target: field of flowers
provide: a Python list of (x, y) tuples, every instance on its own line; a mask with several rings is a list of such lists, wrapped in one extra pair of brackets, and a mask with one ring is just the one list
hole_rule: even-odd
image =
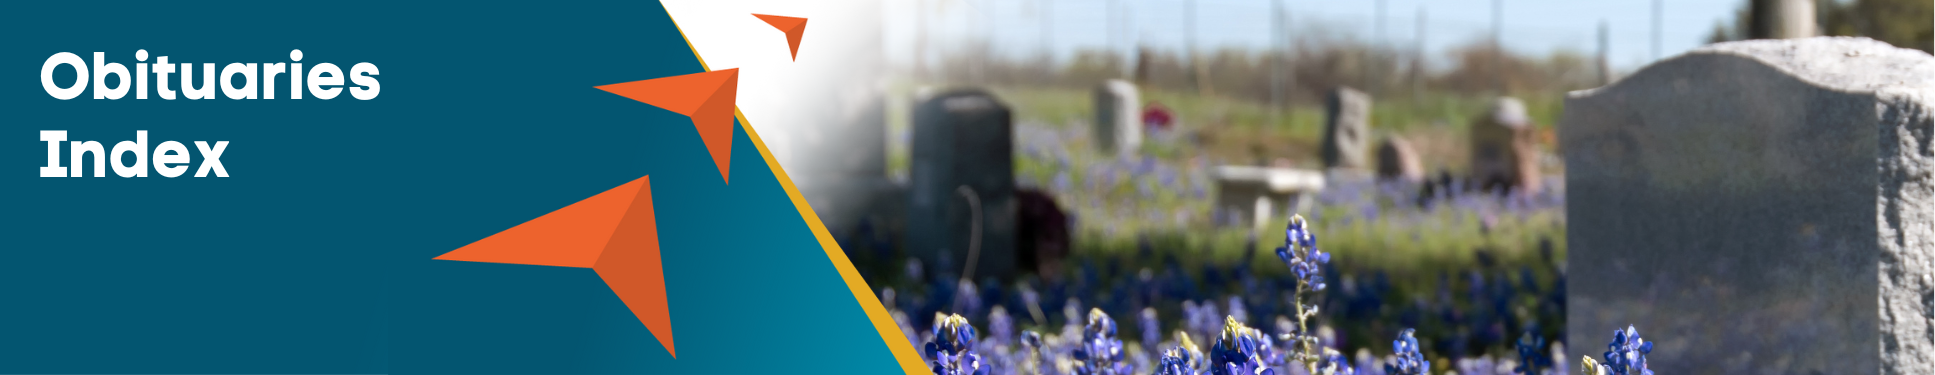
[[(995, 373), (1050, 374), (1111, 373), (1151, 373), (1164, 363), (1163, 352), (1216, 342), (1232, 330), (1260, 335), (1251, 339), (1265, 351), (1263, 366), (1293, 374), (1308, 372), (1291, 368), (1287, 350), (1301, 332), (1325, 348), (1337, 350), (1335, 362), (1375, 375), (1396, 351), (1386, 341), (1403, 333), (1415, 337), (1407, 350), (1463, 374), (1511, 373), (1523, 353), (1538, 358), (1563, 358), (1563, 345), (1544, 343), (1564, 335), (1563, 252), (1550, 239), (1528, 251), (1473, 251), (1468, 259), (1387, 267), (1351, 258), (1376, 250), (1348, 247), (1379, 242), (1359, 239), (1317, 252), (1306, 246), (1304, 255), (1239, 243), (1236, 249), (1210, 249), (1214, 241), (1193, 244), (1185, 235), (1147, 235), (1130, 249), (1079, 247), (1067, 273), (1002, 285), (991, 280), (962, 282), (947, 268), (907, 261), (901, 275), (883, 286), (881, 296), (917, 348), (964, 326), (977, 327), (984, 336), (975, 351)], [(1374, 221), (1359, 219), (1317, 233), (1349, 233), (1373, 230), (1416, 230), (1423, 225), (1451, 225), (1451, 220), (1485, 221), (1437, 211), (1503, 209), (1505, 198), (1476, 195), (1398, 212)], [(1106, 331), (1121, 355), (1113, 361), (1133, 371), (1101, 372), (1084, 370), (1097, 331)], [(1500, 221), (1526, 227), (1542, 210), (1506, 213)], [(1344, 201), (1320, 205), (1319, 215), (1344, 216)], [(1273, 232), (1269, 243), (1282, 243), (1302, 229)], [(1564, 360), (1549, 360), (1554, 373), (1565, 373)], [(1460, 199), (1477, 203), (1451, 203)]]
[[(1086, 94), (1023, 92), (1000, 93), (1029, 98), (1016, 105), (1017, 178), (1024, 187), (1047, 192), (1069, 213), (1074, 247), (1060, 272), (1007, 281), (959, 279), (960, 264), (926, 264), (888, 252), (854, 258), (912, 342), (939, 373), (1044, 374), (1309, 374), (1314, 373), (1443, 374), (1569, 373), (1565, 344), (1564, 185), (1557, 172), (1546, 178), (1542, 192), (1503, 194), (1466, 189), (1453, 171), (1434, 172), (1428, 184), (1337, 178), (1300, 210), (1302, 217), (1254, 226), (1232, 224), (1211, 206), (1210, 167), (1226, 164), (1254, 164), (1283, 150), (1231, 153), (1203, 140), (1205, 112), (1182, 99), (1183, 126), (1147, 134), (1144, 148), (1133, 156), (1106, 156), (1091, 150), (1087, 120), (1068, 107), (1085, 107)], [(1620, 333), (1615, 348), (1632, 342), (1630, 350), (1614, 350), (1588, 368), (1622, 374), (1644, 371), (1637, 333)], [(1277, 130), (1250, 128), (1245, 135), (1270, 143), (1313, 143), (1306, 108)], [(1426, 109), (1379, 108), (1378, 113), (1445, 113), (1446, 120), (1479, 110), (1475, 104)], [(1420, 136), (1462, 139), (1460, 127), (1421, 125), (1401, 128)], [(1255, 115), (1256, 108), (1222, 108), (1223, 118)]]
[[(1320, 316), (1340, 305), (1320, 298), (1333, 289), (1334, 255), (1319, 249), (1314, 227), (1301, 216), (1293, 216), (1284, 232), (1286, 240), (1274, 250), (1275, 260), (1266, 262), (1290, 271), (1283, 297), (1288, 306), (1248, 302), (1240, 296), (1230, 296), (1228, 310), (1218, 311), (1216, 301), (1184, 302), (1183, 320), (1169, 335), (1156, 307), (1145, 307), (1133, 316), (1133, 326), (1121, 327), (1104, 306), (1091, 307), (1084, 313), (1078, 297), (1063, 302), (1058, 330), (1042, 318), (1043, 295), (1021, 283), (1018, 304), (1028, 311), (1011, 315), (1003, 303), (988, 306), (985, 321), (972, 321), (961, 313), (976, 314), (989, 302), (982, 297), (1002, 295), (999, 288), (976, 288), (974, 283), (961, 283), (944, 305), (957, 312), (935, 312), (927, 330), (915, 328), (916, 323), (893, 288), (881, 293), (898, 324), (938, 374), (1431, 374), (1434, 361), (1450, 374), (1568, 374), (1563, 344), (1548, 344), (1535, 321), (1522, 326), (1505, 355), (1465, 353), (1452, 359), (1430, 356), (1424, 348), (1434, 342), (1406, 324), (1385, 350), (1376, 340), (1345, 355), (1346, 342)], [(1586, 374), (1651, 374), (1644, 359), (1653, 347), (1632, 327), (1615, 331), (1601, 362), (1588, 356), (1581, 359)], [(1268, 327), (1254, 329), (1249, 322), (1256, 307), (1282, 308)], [(1112, 295), (1162, 295), (1157, 286), (1148, 290), (1116, 290)], [(1447, 323), (1456, 323), (1456, 309), (1445, 311)], [(1492, 322), (1492, 330), (1502, 330), (1507, 321)], [(1352, 316), (1348, 311), (1327, 314)]]

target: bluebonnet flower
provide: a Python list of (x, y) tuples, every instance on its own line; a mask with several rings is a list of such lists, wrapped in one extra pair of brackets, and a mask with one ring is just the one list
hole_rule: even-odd
[(917, 258), (908, 258), (903, 268), (904, 276), (907, 280), (920, 281), (925, 281), (924, 274), (924, 267), (921, 261)]
[(1177, 349), (1170, 349), (1169, 351), (1165, 351), (1155, 371), (1154, 375), (1198, 375), (1199, 373), (1192, 368), (1190, 363), (1194, 359)]
[(977, 334), (965, 317), (955, 314), (936, 319), (932, 340), (924, 346), (926, 356), (930, 362), (930, 366), (936, 375), (988, 375), (989, 367), (973, 349)]
[(1275, 370), (1268, 367), (1259, 355), (1260, 349), (1265, 344), (1258, 342), (1264, 338), (1261, 333), (1245, 326), (1233, 317), (1226, 317), (1225, 326), (1217, 342), (1211, 347), (1209, 355), (1210, 373), (1214, 375), (1275, 375)]
[(1358, 374), (1357, 369), (1351, 366), (1349, 360), (1342, 353), (1332, 349), (1326, 348), (1325, 360), (1326, 366), (1322, 370), (1324, 374), (1337, 375), (1354, 375)]
[(952, 309), (958, 312), (965, 312), (971, 314), (979, 312), (983, 305), (983, 301), (979, 293), (975, 283), (965, 278), (956, 284), (957, 288), (953, 300)]
[(1502, 369), (1497, 362), (1489, 356), (1481, 356), (1474, 358), (1462, 358), (1453, 362), (1453, 372), (1460, 374), (1499, 374)]
[(1298, 322), (1291, 320), (1287, 317), (1282, 316), (1278, 316), (1275, 322), (1278, 334), (1278, 340), (1288, 343), (1294, 343), (1300, 340), (1302, 333)]
[(1398, 338), (1393, 342), (1394, 350), (1394, 357), (1391, 363), (1387, 363), (1385, 367), (1386, 372), (1393, 375), (1422, 375), (1430, 373), (1430, 364), (1419, 351), (1418, 341), (1415, 337), (1415, 330), (1408, 328), (1401, 332)]
[(1200, 351), (1184, 332), (1178, 331), (1177, 335), (1178, 345), (1163, 352), (1159, 363), (1154, 374), (1159, 375), (1201, 375), (1202, 357)]
[(1111, 375), (1132, 373), (1130, 367), (1121, 363), (1123, 358), (1121, 341), (1115, 338), (1117, 331), (1116, 323), (1108, 315), (1098, 308), (1092, 308), (1089, 313), (1087, 323), (1084, 328), (1081, 345), (1072, 352), (1073, 358), (1082, 363), (1076, 369), (1076, 374), (1087, 375)]
[(1082, 305), (1080, 300), (1075, 297), (1070, 297), (1063, 303), (1064, 328), (1073, 327), (1077, 327), (1083, 322), (1080, 308)]
[(1355, 359), (1356, 369), (1360, 369), (1364, 375), (1388, 375), (1381, 371), (1383, 369), (1376, 365), (1377, 360), (1368, 348), (1359, 348), (1356, 354)]
[(1021, 353), (1024, 357), (1023, 363), (1027, 368), (1036, 370), (1032, 373), (1040, 374), (1039, 370), (1041, 363), (1043, 342), (1040, 334), (1032, 331), (1024, 331), (1020, 338), (1020, 342), (1023, 348)]
[(1316, 236), (1311, 232), (1305, 219), (1300, 215), (1292, 216), (1286, 231), (1286, 239), (1284, 245), (1276, 249), (1276, 253), (1291, 269), (1298, 279), (1299, 284), (1310, 291), (1322, 291), (1326, 286), (1322, 274), (1322, 265), (1329, 263), (1330, 255), (1316, 248)]
[(1157, 311), (1151, 307), (1147, 307), (1142, 310), (1139, 319), (1139, 329), (1142, 335), (1142, 345), (1148, 350), (1152, 352), (1156, 350), (1160, 341), (1160, 322), (1158, 318)]
[(997, 345), (1007, 345), (1013, 342), (1014, 328), (1013, 320), (1012, 316), (1007, 313), (1004, 307), (997, 305), (992, 310), (989, 315), (988, 321), (990, 332), (991, 343)]
[(1213, 302), (1198, 303), (1191, 300), (1185, 300), (1182, 305), (1186, 330), (1191, 334), (1206, 338), (1213, 336), (1215, 332), (1216, 316), (1220, 316)]
[(1630, 325), (1626, 330), (1614, 330), (1614, 340), (1608, 344), (1609, 350), (1603, 355), (1611, 374), (1622, 375), (1650, 375), (1654, 374), (1647, 367), (1645, 355), (1650, 354), (1653, 346), (1651, 342), (1645, 342), (1639, 335), (1634, 327)]
[(1241, 322), (1249, 322), (1249, 315), (1240, 295), (1231, 295), (1228, 300), (1228, 312), (1229, 316)]
[(1588, 355), (1584, 355), (1581, 359), (1581, 375), (1606, 375), (1610, 373), (1610, 369), (1594, 360), (1592, 356)]
[(1514, 369), (1515, 373), (1534, 375), (1540, 374), (1541, 370), (1552, 367), (1551, 358), (1544, 354), (1545, 339), (1528, 331), (1518, 340), (1516, 347), (1521, 363)]
[(1316, 248), (1316, 237), (1310, 230), (1308, 223), (1301, 215), (1292, 215), (1285, 232), (1286, 236), (1284, 244), (1276, 249), (1277, 254), (1296, 275), (1297, 288), (1292, 295), (1296, 310), (1295, 318), (1296, 322), (1295, 330), (1285, 339), (1291, 354), (1289, 359), (1302, 363), (1304, 372), (1314, 374), (1347, 374), (1355, 372), (1335, 349), (1323, 346), (1319, 338), (1308, 329), (1308, 320), (1319, 312), (1318, 306), (1304, 303), (1309, 300), (1305, 294), (1324, 290), (1323, 266), (1329, 262), (1329, 255)]

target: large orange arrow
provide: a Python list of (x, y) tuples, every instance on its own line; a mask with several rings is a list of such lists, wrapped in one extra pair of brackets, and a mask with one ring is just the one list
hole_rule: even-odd
[(729, 174), (737, 83), (737, 68), (599, 86), (595, 88), (688, 116), (693, 122), (723, 179), (729, 183)]
[(593, 269), (675, 359), (676, 354), (669, 316), (669, 307), (659, 249), (648, 175), (564, 207), (442, 255), (434, 259), (462, 261), (587, 268)]

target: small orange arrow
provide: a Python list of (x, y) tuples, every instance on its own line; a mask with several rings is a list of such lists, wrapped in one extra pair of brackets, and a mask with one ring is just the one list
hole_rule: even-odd
[(787, 38), (793, 59), (797, 60), (797, 53), (803, 36), (803, 32), (807, 19), (805, 18), (757, 14), (752, 14), (783, 32)]

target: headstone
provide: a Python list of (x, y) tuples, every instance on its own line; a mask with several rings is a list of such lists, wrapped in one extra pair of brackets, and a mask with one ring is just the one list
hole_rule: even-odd
[[(935, 265), (951, 265), (960, 269), (945, 270), (959, 275), (970, 262), (976, 268), (970, 278), (1011, 276), (1015, 266), (1015, 183), (1013, 165), (1013, 130), (1010, 109), (993, 96), (979, 89), (958, 89), (930, 95), (915, 107), (913, 120), (906, 248), (909, 253)], [(969, 253), (977, 253), (971, 262)]]
[(1414, 147), (1404, 138), (1396, 136), (1389, 136), (1382, 141), (1378, 147), (1377, 174), (1380, 179), (1400, 181), (1411, 183), (1420, 183), (1424, 182), (1426, 172), (1420, 157)]
[(1346, 87), (1338, 87), (1329, 96), (1326, 107), (1327, 119), (1320, 152), (1324, 166), (1328, 168), (1367, 169), (1371, 166), (1368, 155), (1369, 119), (1372, 105), (1371, 98), (1365, 93)]
[(1502, 97), (1495, 100), (1490, 110), (1474, 119), (1470, 131), (1470, 171), (1473, 182), (1479, 190), (1537, 192), (1540, 188), (1541, 177), (1538, 168), (1538, 149), (1533, 127), (1522, 102), (1514, 98)]
[(1216, 208), (1218, 215), (1232, 220), (1223, 220), (1221, 224), (1238, 225), (1261, 225), (1288, 212), (1301, 208), (1307, 198), (1322, 190), (1327, 180), (1323, 172), (1285, 168), (1274, 168), (1247, 166), (1218, 166), (1211, 172), (1216, 190)]
[(1935, 374), (1935, 226), (1935, 57), (1862, 38), (1811, 38), (1715, 44), (1654, 64), (1610, 86), (1571, 93), (1559, 128), (1566, 157), (1568, 342), (1587, 349), (1610, 341), (1612, 330), (1636, 325), (1658, 344), (1649, 356), (1651, 368), (1661, 374), (1722, 373), (1755, 374)]
[(1752, 0), (1750, 4), (1749, 39), (1785, 39), (1813, 37), (1817, 34), (1817, 20), (1814, 0)]
[(1093, 137), (1099, 150), (1105, 153), (1133, 153), (1139, 148), (1142, 140), (1142, 125), (1139, 114), (1140, 101), (1138, 90), (1135, 85), (1127, 81), (1118, 79), (1110, 79), (1097, 86), (1093, 94), (1094, 127)]

